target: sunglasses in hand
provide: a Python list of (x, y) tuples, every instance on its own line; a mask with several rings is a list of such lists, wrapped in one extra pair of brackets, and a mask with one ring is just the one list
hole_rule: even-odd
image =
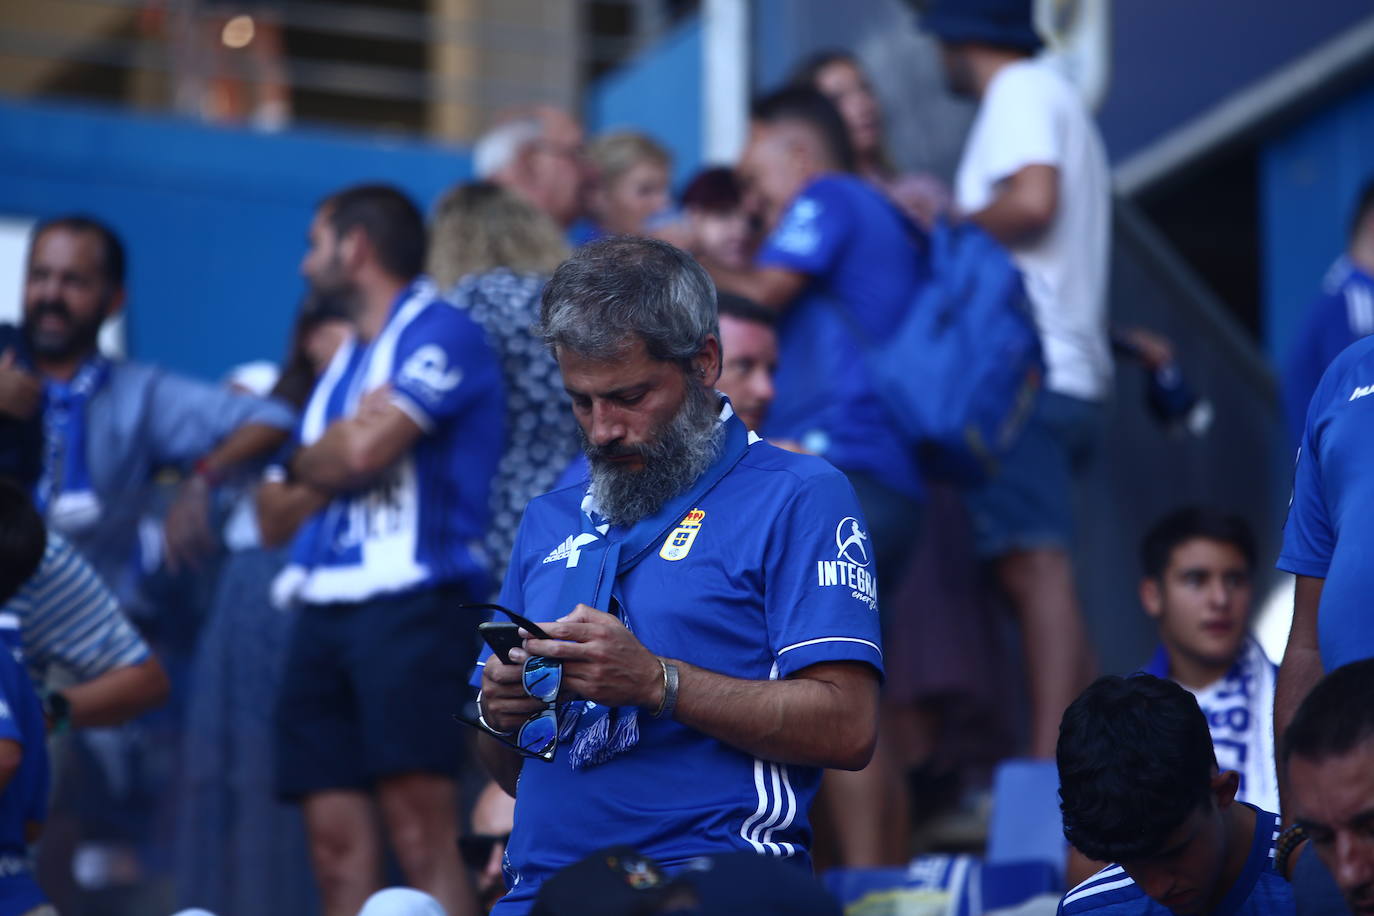
[[(559, 706), (557, 699), (561, 688), (562, 670), (561, 660), (532, 655), (524, 661), (522, 668), (522, 686), (526, 695), (543, 703), (545, 708), (533, 714), (516, 730), (513, 740), (511, 734), (497, 731), (480, 718), (474, 721), (458, 716), (459, 720), (497, 738), (525, 756), (552, 762), (556, 752), (559, 730)], [(484, 603), (461, 605), (464, 610), (496, 610), (509, 617), (513, 624), (483, 624), (478, 627), (484, 638), (503, 662), (510, 664), (509, 649), (522, 644), (516, 629), (522, 628), (536, 638), (549, 639), (548, 635), (534, 623), (501, 605)]]

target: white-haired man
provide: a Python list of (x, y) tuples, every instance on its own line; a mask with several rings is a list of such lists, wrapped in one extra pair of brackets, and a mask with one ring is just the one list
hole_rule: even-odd
[(590, 173), (583, 152), (583, 129), (566, 111), (549, 106), (537, 106), (524, 115), (501, 123), (480, 137), (474, 147), (473, 160), (475, 177), (498, 184), (512, 191), (548, 215), (565, 231), (582, 215), (586, 190)]

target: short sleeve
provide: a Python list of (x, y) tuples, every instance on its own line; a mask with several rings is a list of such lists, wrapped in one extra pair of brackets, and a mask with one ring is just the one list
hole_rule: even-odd
[(1278, 568), (1298, 575), (1326, 578), (1335, 546), (1335, 535), (1325, 498), (1320, 461), (1319, 441), (1316, 431), (1316, 419), (1327, 404), (1324, 384), (1320, 386), (1308, 409), (1307, 418), (1295, 465), (1294, 480), (1287, 521), (1284, 528), (1282, 549), (1277, 564)]
[(391, 384), (393, 402), (428, 434), (436, 425), (461, 414), (468, 405), (481, 398), (501, 397), (495, 381), (499, 379), (499, 368), (480, 328), (453, 306), (438, 301), (428, 307), (402, 331), (396, 346)]
[(821, 276), (832, 268), (851, 234), (851, 213), (844, 198), (835, 188), (822, 183), (813, 183), (793, 200), (785, 212), (777, 227), (765, 241), (755, 261), (759, 266), (784, 268), (810, 276)]
[(27, 664), (40, 673), (54, 662), (62, 664), (83, 680), (89, 680), (116, 668), (138, 664), (146, 660), (150, 654), (147, 645), (125, 615), (114, 595), (90, 566), (67, 541), (50, 531), (48, 547), (38, 572), (23, 588), (22, 595), (27, 612), (20, 623), (23, 648)]
[(1059, 108), (1062, 87), (1056, 86), (1052, 75), (1041, 71), (1037, 65), (1013, 65), (994, 81), (978, 115), (981, 127), (980, 143), (978, 151), (981, 172), (995, 183), (1030, 165), (1061, 166), (1064, 158), (1064, 128)]
[(158, 373), (149, 388), (148, 433), (157, 460), (168, 463), (184, 463), (201, 457), (242, 426), (250, 424), (260, 424), (284, 430), (292, 430), (296, 423), (295, 410), (276, 398), (261, 398), (177, 375)]
[(777, 660), (779, 676), (785, 677), (816, 663), (839, 661), (867, 662), (881, 675), (883, 670), (878, 609), (877, 575), (868, 530), (852, 487), (842, 473), (832, 472), (807, 478), (779, 517), (770, 536), (767, 550), (768, 578), (765, 593), (765, 609), (771, 648)]

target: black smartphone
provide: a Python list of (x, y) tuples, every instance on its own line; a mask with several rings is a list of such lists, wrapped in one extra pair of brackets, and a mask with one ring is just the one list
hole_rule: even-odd
[(512, 664), (509, 654), (510, 650), (522, 646), (523, 640), (519, 633), (520, 625), (507, 621), (493, 621), (479, 624), (478, 628), (479, 634), (496, 655), (506, 664)]

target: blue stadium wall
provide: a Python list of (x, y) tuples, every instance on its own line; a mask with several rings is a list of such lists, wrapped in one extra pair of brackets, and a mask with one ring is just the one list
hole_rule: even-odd
[(1361, 186), (1374, 178), (1374, 83), (1351, 93), (1308, 118), (1265, 146), (1260, 162), (1264, 297), (1266, 349), (1271, 359), (1282, 362), (1329, 265), (1345, 250), (1350, 217)]
[(584, 120), (591, 134), (627, 127), (654, 136), (674, 154), (673, 186), (676, 191), (701, 167), (702, 129), (702, 31), (699, 17), (691, 15), (651, 49), (605, 77), (588, 89), (583, 109)]
[(131, 356), (211, 380), (239, 362), (282, 356), (293, 315), (305, 288), (297, 270), (315, 203), (333, 190), (358, 182), (383, 181), (402, 187), (427, 211), (444, 189), (471, 174), (467, 153), (411, 142), (303, 130), (271, 135), (84, 107), (24, 104), (0, 101), (0, 216), (40, 219), (74, 211), (88, 213), (113, 224), (129, 248), (128, 350)]

